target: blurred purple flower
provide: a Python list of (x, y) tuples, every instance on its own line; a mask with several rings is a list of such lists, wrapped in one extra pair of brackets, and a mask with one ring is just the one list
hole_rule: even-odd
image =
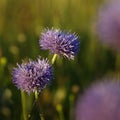
[(109, 4), (108, 4), (101, 9), (99, 14), (97, 26), (98, 32), (98, 34), (102, 42), (109, 45), (112, 48), (119, 51), (120, 49), (120, 1), (111, 1), (113, 2), (109, 2)]
[(13, 82), (18, 88), (19, 89), (24, 91), (28, 93), (29, 95), (32, 92), (38, 91), (39, 92), (46, 87), (46, 86), (51, 80), (53, 75), (53, 71), (51, 65), (50, 66), (47, 59), (40, 59), (40, 58), (36, 61), (29, 61), (29, 63), (22, 63), (21, 65), (17, 64), (17, 67), (13, 69)]
[(49, 51), (53, 54), (58, 54), (58, 55), (67, 57), (69, 59), (74, 59), (74, 56), (78, 53), (79, 49), (79, 43), (80, 45), (78, 38), (75, 34), (72, 34), (68, 32), (67, 33), (60, 31), (62, 30), (54, 29), (50, 29), (52, 30), (47, 29), (44, 31), (43, 32), (41, 36), (40, 42), (39, 42), (42, 49), (45, 50), (51, 50)]
[(120, 120), (120, 85), (116, 82), (111, 81), (107, 81), (103, 83), (98, 83), (94, 85), (86, 91), (86, 92), (83, 96), (78, 99), (76, 107), (75, 116), (75, 120)]

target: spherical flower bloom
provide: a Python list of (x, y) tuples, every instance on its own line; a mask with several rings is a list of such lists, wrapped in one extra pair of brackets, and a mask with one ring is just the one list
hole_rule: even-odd
[(51, 81), (53, 75), (53, 71), (52, 67), (49, 63), (47, 59), (41, 59), (39, 57), (37, 61), (31, 61), (30, 59), (29, 63), (22, 63), (21, 65), (17, 64), (17, 67), (13, 69), (13, 82), (18, 88), (19, 89), (28, 93), (29, 95), (31, 92), (35, 92), (35, 91), (39, 92), (45, 88), (47, 84)]
[(42, 49), (45, 50), (51, 50), (49, 51), (53, 54), (57, 54), (61, 56), (68, 57), (66, 58), (71, 59), (73, 60), (75, 55), (78, 53), (79, 49), (79, 42), (78, 37), (74, 34), (72, 34), (68, 32), (66, 33), (60, 30), (56, 29), (50, 29), (52, 30), (47, 29), (46, 30), (42, 32), (41, 38), (39, 42)]
[(77, 102), (76, 107), (75, 115), (76, 119), (74, 120), (120, 120), (120, 86), (117, 82), (107, 81), (103, 83), (98, 83), (89, 88), (83, 96), (79, 97)]
[(98, 34), (100, 38), (101, 41), (112, 48), (118, 51), (120, 51), (120, 1), (112, 1), (114, 2), (109, 2), (109, 4), (108, 4), (101, 9), (100, 10), (100, 11), (97, 24), (97, 28)]

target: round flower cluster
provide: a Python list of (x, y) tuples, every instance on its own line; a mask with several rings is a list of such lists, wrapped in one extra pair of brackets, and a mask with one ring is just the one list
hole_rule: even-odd
[(101, 9), (99, 14), (97, 26), (98, 35), (99, 35), (101, 41), (112, 48), (118, 51), (120, 51), (120, 1), (117, 1), (113, 2), (109, 2), (109, 4), (108, 4)]
[(78, 99), (76, 108), (75, 115), (76, 119), (74, 120), (120, 120), (120, 89), (120, 85), (116, 82), (110, 81), (106, 81), (103, 83), (98, 83), (94, 85), (87, 90), (83, 96)]
[(50, 29), (52, 30), (47, 29), (46, 30), (42, 32), (41, 38), (39, 43), (40, 43), (41, 48), (44, 50), (50, 50), (51, 53), (60, 55), (61, 56), (67, 57), (69, 59), (74, 59), (74, 56), (78, 53), (79, 49), (79, 43), (80, 45), (78, 38), (75, 34), (72, 34), (68, 32), (67, 33), (60, 31), (62, 30), (54, 29)]
[(23, 91), (27, 92), (29, 95), (31, 92), (35, 92), (35, 91), (39, 92), (46, 87), (47, 84), (51, 81), (53, 74), (53, 70), (51, 64), (50, 66), (47, 59), (39, 59), (36, 61), (29, 61), (29, 63), (23, 63), (20, 65), (18, 64), (16, 68), (13, 69), (13, 81), (18, 88)]

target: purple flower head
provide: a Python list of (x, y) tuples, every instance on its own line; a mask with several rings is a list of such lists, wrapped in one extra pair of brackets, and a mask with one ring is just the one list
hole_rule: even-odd
[(98, 19), (97, 28), (98, 34), (102, 42), (106, 44), (112, 48), (118, 51), (120, 50), (120, 1), (115, 1), (113, 2), (109, 2), (109, 4), (108, 4), (101, 9), (99, 15)]
[(75, 55), (78, 53), (79, 49), (79, 43), (80, 45), (78, 38), (75, 34), (72, 34), (68, 32), (67, 33), (60, 31), (62, 30), (54, 29), (50, 29), (52, 30), (47, 29), (43, 32), (42, 33), (41, 38), (39, 43), (40, 43), (41, 48), (44, 50), (51, 50), (49, 51), (53, 54), (57, 54), (61, 56), (68, 57), (66, 58), (71, 59), (73, 60)]
[(103, 83), (98, 83), (89, 88), (82, 97), (79, 97), (76, 108), (75, 115), (76, 119), (74, 120), (120, 120), (120, 86), (117, 82), (107, 81)]
[(29, 63), (22, 63), (21, 65), (17, 64), (17, 67), (13, 69), (13, 82), (18, 88), (19, 89), (24, 91), (28, 93), (29, 95), (32, 92), (38, 91), (39, 92), (45, 88), (46, 86), (51, 80), (53, 76), (53, 72), (51, 64), (50, 66), (47, 59), (41, 59), (39, 57), (37, 61), (29, 61)]

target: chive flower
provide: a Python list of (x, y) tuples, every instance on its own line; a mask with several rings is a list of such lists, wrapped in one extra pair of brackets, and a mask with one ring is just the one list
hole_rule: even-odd
[(84, 95), (79, 97), (76, 105), (75, 112), (75, 120), (120, 120), (120, 84), (117, 82), (109, 81), (105, 81), (107, 82), (99, 83), (95, 84), (86, 91)]
[(98, 20), (97, 23), (97, 27), (98, 35), (101, 41), (110, 47), (115, 50), (120, 51), (120, 1), (116, 1), (118, 0), (114, 1), (108, 3), (100, 9), (99, 14)]
[(41, 49), (45, 50), (49, 50), (52, 54), (58, 54), (59, 56), (63, 56), (69, 59), (73, 60), (76, 54), (78, 53), (79, 49), (79, 43), (80, 45), (78, 38), (78, 36), (74, 34), (72, 34), (69, 32), (64, 32), (58, 29), (46, 29), (42, 32), (41, 36), (40, 41), (39, 41)]
[(53, 76), (53, 70), (51, 65), (50, 65), (48, 60), (46, 59), (42, 59), (38, 58), (37, 61), (31, 61), (31, 60), (27, 63), (22, 63), (21, 65), (17, 64), (17, 68), (16, 66), (13, 70), (12, 76), (13, 74), (13, 82), (17, 87), (19, 89), (28, 93), (29, 95), (31, 92), (35, 92), (35, 91), (39, 92), (45, 88), (46, 86), (51, 80)]

